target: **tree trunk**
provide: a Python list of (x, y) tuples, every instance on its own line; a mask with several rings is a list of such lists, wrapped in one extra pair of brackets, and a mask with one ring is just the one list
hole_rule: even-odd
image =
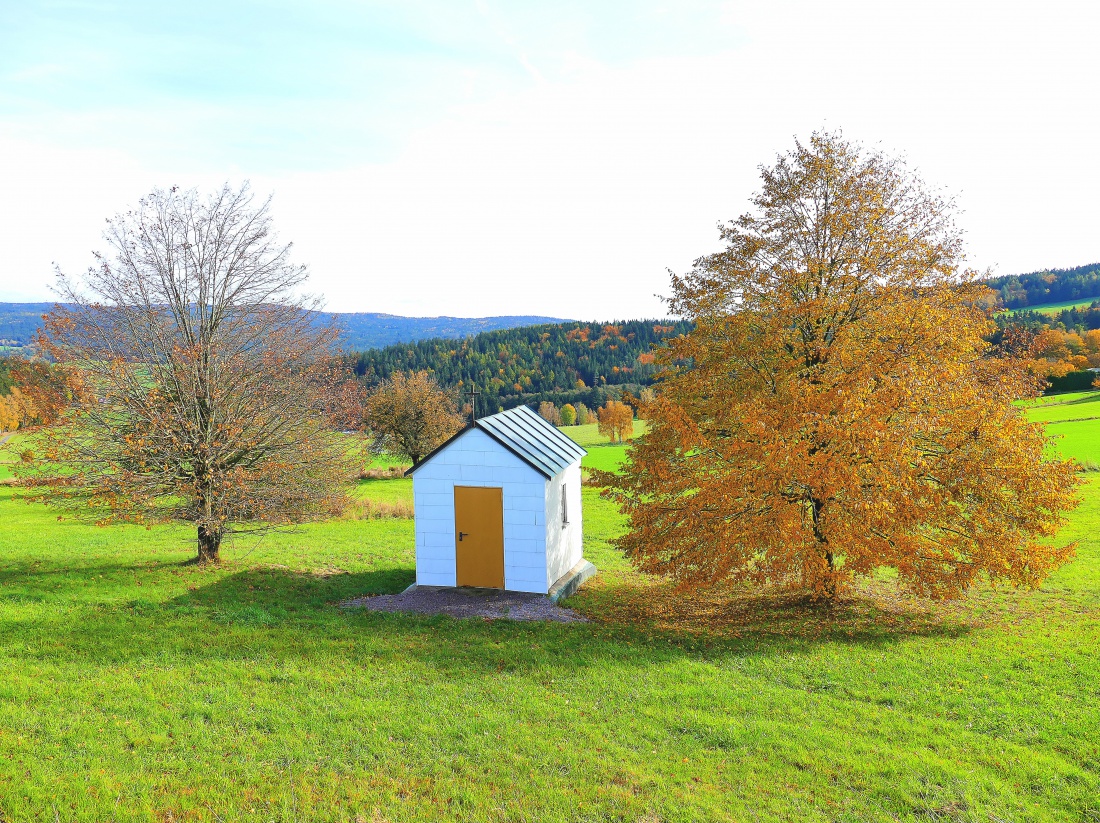
[(828, 576), (825, 582), (825, 592), (827, 597), (831, 600), (836, 599), (838, 592), (836, 574), (835, 558), (833, 552), (827, 550), (825, 553), (829, 569)]
[(831, 600), (835, 599), (838, 593), (836, 573), (836, 558), (829, 545), (829, 541), (822, 529), (821, 519), (824, 506), (824, 502), (815, 498), (810, 499), (814, 535), (822, 549), (828, 565), (828, 570), (823, 588), (826, 597)]
[(202, 564), (219, 562), (219, 552), (222, 535), (220, 531), (216, 531), (200, 525), (197, 530), (197, 544), (198, 550), (197, 563)]

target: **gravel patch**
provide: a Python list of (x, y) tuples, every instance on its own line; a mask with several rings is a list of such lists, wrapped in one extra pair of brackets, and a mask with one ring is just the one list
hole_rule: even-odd
[(587, 618), (571, 610), (556, 605), (544, 595), (488, 589), (418, 586), (400, 594), (368, 596), (345, 601), (339, 605), (344, 608), (360, 608), (382, 612), (410, 612), (424, 614), (442, 614), (458, 618), (507, 619), (521, 621), (587, 622)]

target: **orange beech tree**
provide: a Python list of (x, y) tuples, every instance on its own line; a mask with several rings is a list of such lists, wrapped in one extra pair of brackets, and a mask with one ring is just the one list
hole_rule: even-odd
[(371, 447), (374, 452), (408, 457), (414, 465), (463, 427), (463, 417), (456, 411), (457, 404), (453, 394), (443, 389), (429, 373), (421, 371), (408, 374), (399, 372), (373, 389), (367, 396), (363, 404), (361, 417), (362, 423), (372, 438)]
[(290, 246), (279, 243), (273, 234), (267, 201), (256, 206), (247, 185), (235, 190), (227, 186), (206, 198), (193, 191), (154, 191), (134, 209), (109, 221), (104, 237), (111, 250), (79, 279), (57, 273), (61, 304), (47, 317), (40, 345), (63, 368), (80, 370), (78, 398), (41, 437), (40, 458), (61, 471), (40, 491), (39, 499), (75, 510), (100, 522), (187, 523), (196, 527), (198, 562), (217, 561), (223, 537), (233, 532), (266, 530), (330, 515), (340, 509), (353, 471), (343, 442), (333, 431), (329, 418), (330, 390), (340, 381), (330, 353), (337, 331), (318, 324), (315, 301), (295, 296), (308, 275), (305, 267), (289, 263)]
[(597, 411), (598, 423), (598, 432), (616, 442), (621, 442), (633, 434), (633, 420), (634, 416), (633, 409), (628, 405), (619, 401), (609, 400)]
[(776, 585), (834, 598), (856, 576), (890, 566), (903, 586), (925, 597), (954, 597), (982, 577), (1033, 587), (1073, 553), (1048, 541), (1076, 502), (1074, 464), (1051, 457), (1042, 425), (1029, 423), (1016, 400), (1037, 395), (1041, 385), (1022, 360), (985, 342), (994, 327), (973, 274), (962, 270), (962, 240), (952, 224), (951, 204), (933, 193), (899, 161), (861, 147), (836, 134), (818, 133), (762, 170), (762, 188), (752, 201), (756, 209), (722, 228), (725, 250), (698, 260), (690, 274), (673, 278), (672, 311), (696, 322), (693, 332), (672, 341), (659, 356), (665, 370), (657, 396), (642, 409), (650, 430), (635, 443), (623, 474), (598, 477), (629, 518), (629, 531), (616, 542), (642, 571), (669, 575), (682, 585), (734, 582)]

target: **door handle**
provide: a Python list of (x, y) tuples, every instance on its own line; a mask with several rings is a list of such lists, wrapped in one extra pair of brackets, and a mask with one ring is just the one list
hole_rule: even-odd
[(468, 536), (469, 534), (470, 533), (461, 532), (461, 530), (458, 534), (459, 543), (463, 540), (464, 536)]

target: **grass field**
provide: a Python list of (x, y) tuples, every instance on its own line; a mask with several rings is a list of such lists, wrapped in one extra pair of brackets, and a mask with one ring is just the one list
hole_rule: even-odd
[[(632, 571), (608, 543), (622, 528), (620, 517), (592, 489), (584, 488), (586, 553), (601, 571), (569, 604), (593, 619), (587, 624), (524, 624), (344, 612), (333, 604), (357, 594), (399, 591), (414, 578), (411, 520), (337, 521), (227, 546), (224, 566), (212, 570), (181, 565), (194, 551), (187, 530), (85, 527), (5, 494), (0, 500), (0, 821), (647, 821), (1100, 821), (1100, 481), (1091, 480), (1063, 539), (1079, 539), (1078, 556), (1035, 593), (982, 589), (960, 603), (934, 607), (871, 584), (827, 615), (781, 599), (715, 592), (686, 599)], [(409, 480), (362, 481), (358, 493), (387, 501), (412, 495)], [(1085, 420), (1078, 437), (1058, 441), (1066, 454), (1091, 453), (1100, 437), (1098, 422)], [(1033, 415), (1060, 414), (1065, 407), (1048, 398)]]
[(1030, 413), (1031, 419), (1048, 423), (1048, 432), (1054, 439), (1054, 445), (1067, 455), (1100, 464), (1100, 392), (1074, 392), (1043, 397), (1036, 401)]
[(1025, 307), (1021, 309), (1009, 310), (1011, 314), (1027, 311), (1034, 311), (1046, 314), (1056, 314), (1064, 309), (1073, 308), (1085, 308), (1098, 301), (1099, 297), (1088, 298), (1073, 300), (1040, 304)]
[[(566, 433), (579, 444), (586, 448), (589, 453), (582, 460), (582, 468), (612, 471), (619, 466), (626, 457), (627, 446), (613, 443), (598, 432), (598, 424), (588, 424), (581, 426), (565, 427), (561, 430)], [(633, 436), (637, 437), (645, 433), (647, 423), (643, 420), (635, 420)]]

